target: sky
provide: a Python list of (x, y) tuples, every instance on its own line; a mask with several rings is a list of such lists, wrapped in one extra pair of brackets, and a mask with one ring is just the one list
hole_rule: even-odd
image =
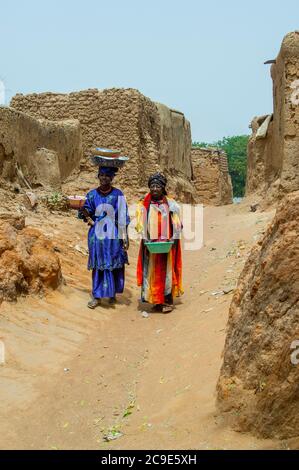
[(246, 2), (231, 0), (121, 0), (0, 0), (0, 102), (7, 104), (15, 93), (27, 93), (51, 91), (64, 93), (89, 88), (109, 88), (116, 87), (135, 88), (153, 100), (182, 111), (191, 124), (192, 140), (210, 142), (229, 136), (250, 133), (248, 126), (253, 116), (272, 112), (272, 81), (270, 75), (270, 66), (262, 63), (277, 56), (284, 35), (299, 28), (299, 2), (294, 0), (253, 0)]

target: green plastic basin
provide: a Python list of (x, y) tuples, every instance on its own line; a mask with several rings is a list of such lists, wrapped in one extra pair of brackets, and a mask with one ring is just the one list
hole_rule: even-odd
[(174, 242), (175, 241), (168, 241), (162, 242), (164, 241), (160, 242), (145, 242), (145, 244), (150, 253), (157, 253), (155, 254), (162, 253), (169, 253), (170, 250)]

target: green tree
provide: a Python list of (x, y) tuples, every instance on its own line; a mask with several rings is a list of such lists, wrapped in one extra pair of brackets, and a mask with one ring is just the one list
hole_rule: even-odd
[(228, 162), (229, 172), (231, 176), (233, 188), (233, 193), (234, 197), (243, 197), (245, 192), (246, 179), (247, 163), (247, 147), (249, 136), (247, 135), (238, 135), (240, 136), (224, 137), (222, 139), (212, 143), (200, 142), (194, 142), (192, 146), (203, 147), (217, 147), (225, 151), (228, 158)]

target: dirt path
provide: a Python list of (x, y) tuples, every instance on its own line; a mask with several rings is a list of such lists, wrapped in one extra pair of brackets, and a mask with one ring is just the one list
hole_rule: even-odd
[[(58, 292), (51, 293), (47, 298), (22, 299), (16, 304), (2, 304), (0, 312), (0, 336), (6, 347), (6, 364), (0, 368), (0, 409), (1, 427), (0, 448), (23, 449), (127, 449), (216, 449), (277, 447), (276, 442), (258, 440), (249, 435), (232, 432), (215, 414), (215, 385), (218, 377), (225, 336), (225, 327), (232, 293), (222, 295), (216, 294), (224, 288), (230, 289), (235, 283), (250, 248), (272, 217), (274, 213), (251, 213), (242, 205), (204, 209), (204, 247), (198, 252), (184, 252), (184, 273), (185, 295), (171, 315), (153, 314), (144, 319), (137, 307), (139, 291), (135, 286), (135, 273), (137, 246), (133, 245), (130, 250), (131, 264), (128, 269), (126, 291), (115, 308), (102, 307), (90, 311), (86, 306), (90, 284), (89, 274), (86, 270), (86, 256), (78, 251), (85, 246), (85, 228), (79, 220), (52, 215), (40, 228), (52, 238), (60, 254), (64, 274), (67, 284)], [(103, 435), (109, 433), (122, 433), (118, 439), (104, 443)], [(35, 216), (27, 222), (36, 226), (41, 224)]]

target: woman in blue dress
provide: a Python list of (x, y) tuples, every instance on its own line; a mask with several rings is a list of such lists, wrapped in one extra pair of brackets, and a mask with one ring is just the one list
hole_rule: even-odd
[(89, 224), (90, 228), (88, 234), (88, 246), (89, 252), (88, 269), (92, 271), (92, 300), (88, 303), (88, 307), (93, 309), (100, 305), (102, 298), (109, 298), (109, 303), (114, 304), (116, 300), (116, 294), (123, 293), (125, 281), (125, 264), (128, 264), (128, 259), (127, 252), (129, 245), (127, 229), (130, 222), (127, 205), (122, 191), (112, 186), (112, 181), (118, 169), (116, 168), (100, 167), (98, 173), (99, 183), (99, 187), (90, 191), (86, 196), (86, 201), (83, 207), (79, 212), (79, 217)]

